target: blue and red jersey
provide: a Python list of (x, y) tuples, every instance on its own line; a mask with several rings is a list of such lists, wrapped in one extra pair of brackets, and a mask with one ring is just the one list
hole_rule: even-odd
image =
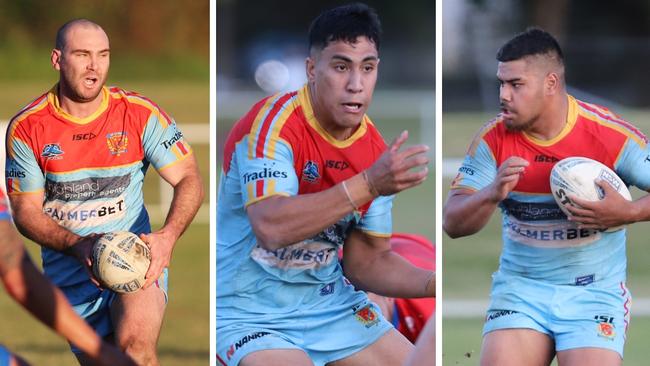
[(570, 156), (583, 156), (599, 161), (612, 169), (629, 185), (634, 185), (643, 190), (650, 188), (650, 163), (647, 139), (639, 130), (604, 107), (583, 102), (568, 96), (569, 106), (566, 123), (559, 135), (548, 141), (539, 140), (523, 132), (509, 130), (501, 118), (497, 118), (484, 126), (472, 143), (457, 176), (452, 184), (452, 189), (480, 190), (488, 186), (495, 179), (498, 167), (511, 156), (520, 156), (530, 163), (514, 189), (499, 205), (503, 215), (503, 234), (504, 246), (500, 262), (500, 270), (558, 284), (586, 285), (593, 283), (617, 283), (625, 279), (626, 260), (625, 253), (625, 230), (606, 232), (578, 228), (576, 224), (567, 220), (552, 196), (549, 181), (550, 171), (556, 162)]
[[(384, 140), (366, 115), (352, 136), (343, 141), (337, 140), (322, 128), (314, 115), (307, 85), (298, 91), (275, 95), (261, 100), (232, 128), (225, 145), (222, 176), (220, 180), (217, 213), (217, 278), (218, 316), (225, 317), (228, 309), (246, 311), (263, 307), (262, 303), (274, 303), (269, 307), (279, 312), (281, 308), (291, 309), (304, 300), (305, 294), (314, 292), (312, 285), (333, 282), (342, 275), (336, 252), (344, 243), (349, 229), (354, 228), (362, 230), (371, 235), (389, 237), (391, 233), (391, 217), (392, 197), (379, 197), (315, 236), (274, 251), (269, 251), (259, 246), (246, 213), (247, 206), (274, 195), (292, 196), (323, 191), (361, 172), (371, 166), (386, 149)], [(255, 298), (265, 300), (251, 302), (245, 293), (256, 288)], [(277, 301), (279, 294), (266, 294), (266, 288), (283, 294), (282, 301)], [(284, 285), (295, 284), (290, 291), (283, 291)]]
[[(140, 233), (150, 231), (149, 217), (144, 206), (142, 187), (145, 173), (150, 163), (158, 170), (164, 169), (191, 155), (191, 149), (184, 139), (174, 120), (152, 101), (140, 95), (114, 87), (104, 87), (101, 92), (102, 103), (96, 112), (85, 118), (77, 118), (67, 113), (60, 107), (56, 86), (25, 107), (11, 120), (7, 134), (6, 184), (9, 195), (44, 193), (43, 212), (63, 227), (79, 235), (124, 230)], [(42, 254), (45, 273), (60, 287), (71, 286), (89, 280), (85, 271), (74, 258), (43, 247)]]

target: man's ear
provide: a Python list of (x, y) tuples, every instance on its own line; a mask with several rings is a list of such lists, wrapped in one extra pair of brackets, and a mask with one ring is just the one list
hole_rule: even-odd
[(315, 64), (316, 64), (315, 60), (312, 56), (308, 56), (305, 61), (306, 69), (306, 74), (308, 82), (308, 83), (312, 83), (314, 81), (315, 77)]
[(56, 48), (52, 50), (51, 55), (51, 62), (52, 66), (55, 70), (60, 71), (61, 68), (60, 65), (62, 54), (61, 50), (57, 50)]
[(554, 72), (551, 72), (546, 76), (545, 81), (545, 93), (548, 95), (552, 95), (557, 93), (561, 87), (561, 83), (560, 78), (558, 74)]

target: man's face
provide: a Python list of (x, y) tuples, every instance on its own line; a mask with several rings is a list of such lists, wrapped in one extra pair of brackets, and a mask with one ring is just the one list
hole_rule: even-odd
[(90, 102), (97, 98), (106, 80), (110, 63), (110, 53), (108, 37), (101, 28), (83, 25), (72, 26), (67, 32), (65, 45), (62, 50), (53, 49), (52, 62), (54, 68), (60, 71), (60, 91), (75, 102)]
[(544, 86), (545, 73), (537, 66), (535, 61), (526, 57), (519, 60), (498, 63), (497, 77), (500, 82), (500, 98), (501, 116), (509, 129), (527, 131), (532, 127), (542, 112), (545, 103)]
[(375, 44), (366, 37), (358, 37), (355, 43), (340, 41), (330, 42), (323, 50), (315, 50), (307, 60), (307, 73), (315, 115), (324, 128), (337, 137), (335, 133), (348, 131), (359, 125), (371, 102), (376, 81), (379, 61), (378, 54)]

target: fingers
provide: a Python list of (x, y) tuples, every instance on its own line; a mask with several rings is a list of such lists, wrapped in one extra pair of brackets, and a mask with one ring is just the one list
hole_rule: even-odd
[(400, 148), (403, 143), (408, 139), (408, 131), (405, 130), (401, 132), (399, 136), (397, 136), (389, 146), (388, 150), (392, 152), (397, 152)]
[(152, 259), (148, 270), (145, 276), (145, 282), (143, 286), (144, 289), (148, 288), (149, 286), (157, 280), (162, 272), (163, 267), (159, 260), (157, 261)]

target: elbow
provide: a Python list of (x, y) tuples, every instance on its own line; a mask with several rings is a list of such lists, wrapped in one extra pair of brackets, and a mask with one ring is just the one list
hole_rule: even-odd
[(6, 273), (2, 278), (2, 281), (7, 292), (14, 300), (20, 304), (24, 305), (27, 301), (28, 293), (28, 288), (24, 281), (24, 277), (20, 274), (18, 270), (14, 270)]
[(259, 246), (269, 251), (273, 251), (278, 249), (282, 247), (282, 242), (278, 233), (273, 230), (273, 225), (269, 224), (263, 224), (253, 225), (253, 229)]
[(458, 225), (459, 221), (452, 217), (445, 211), (443, 214), (443, 230), (450, 238), (454, 239), (467, 235), (469, 235), (461, 230), (461, 225)]

